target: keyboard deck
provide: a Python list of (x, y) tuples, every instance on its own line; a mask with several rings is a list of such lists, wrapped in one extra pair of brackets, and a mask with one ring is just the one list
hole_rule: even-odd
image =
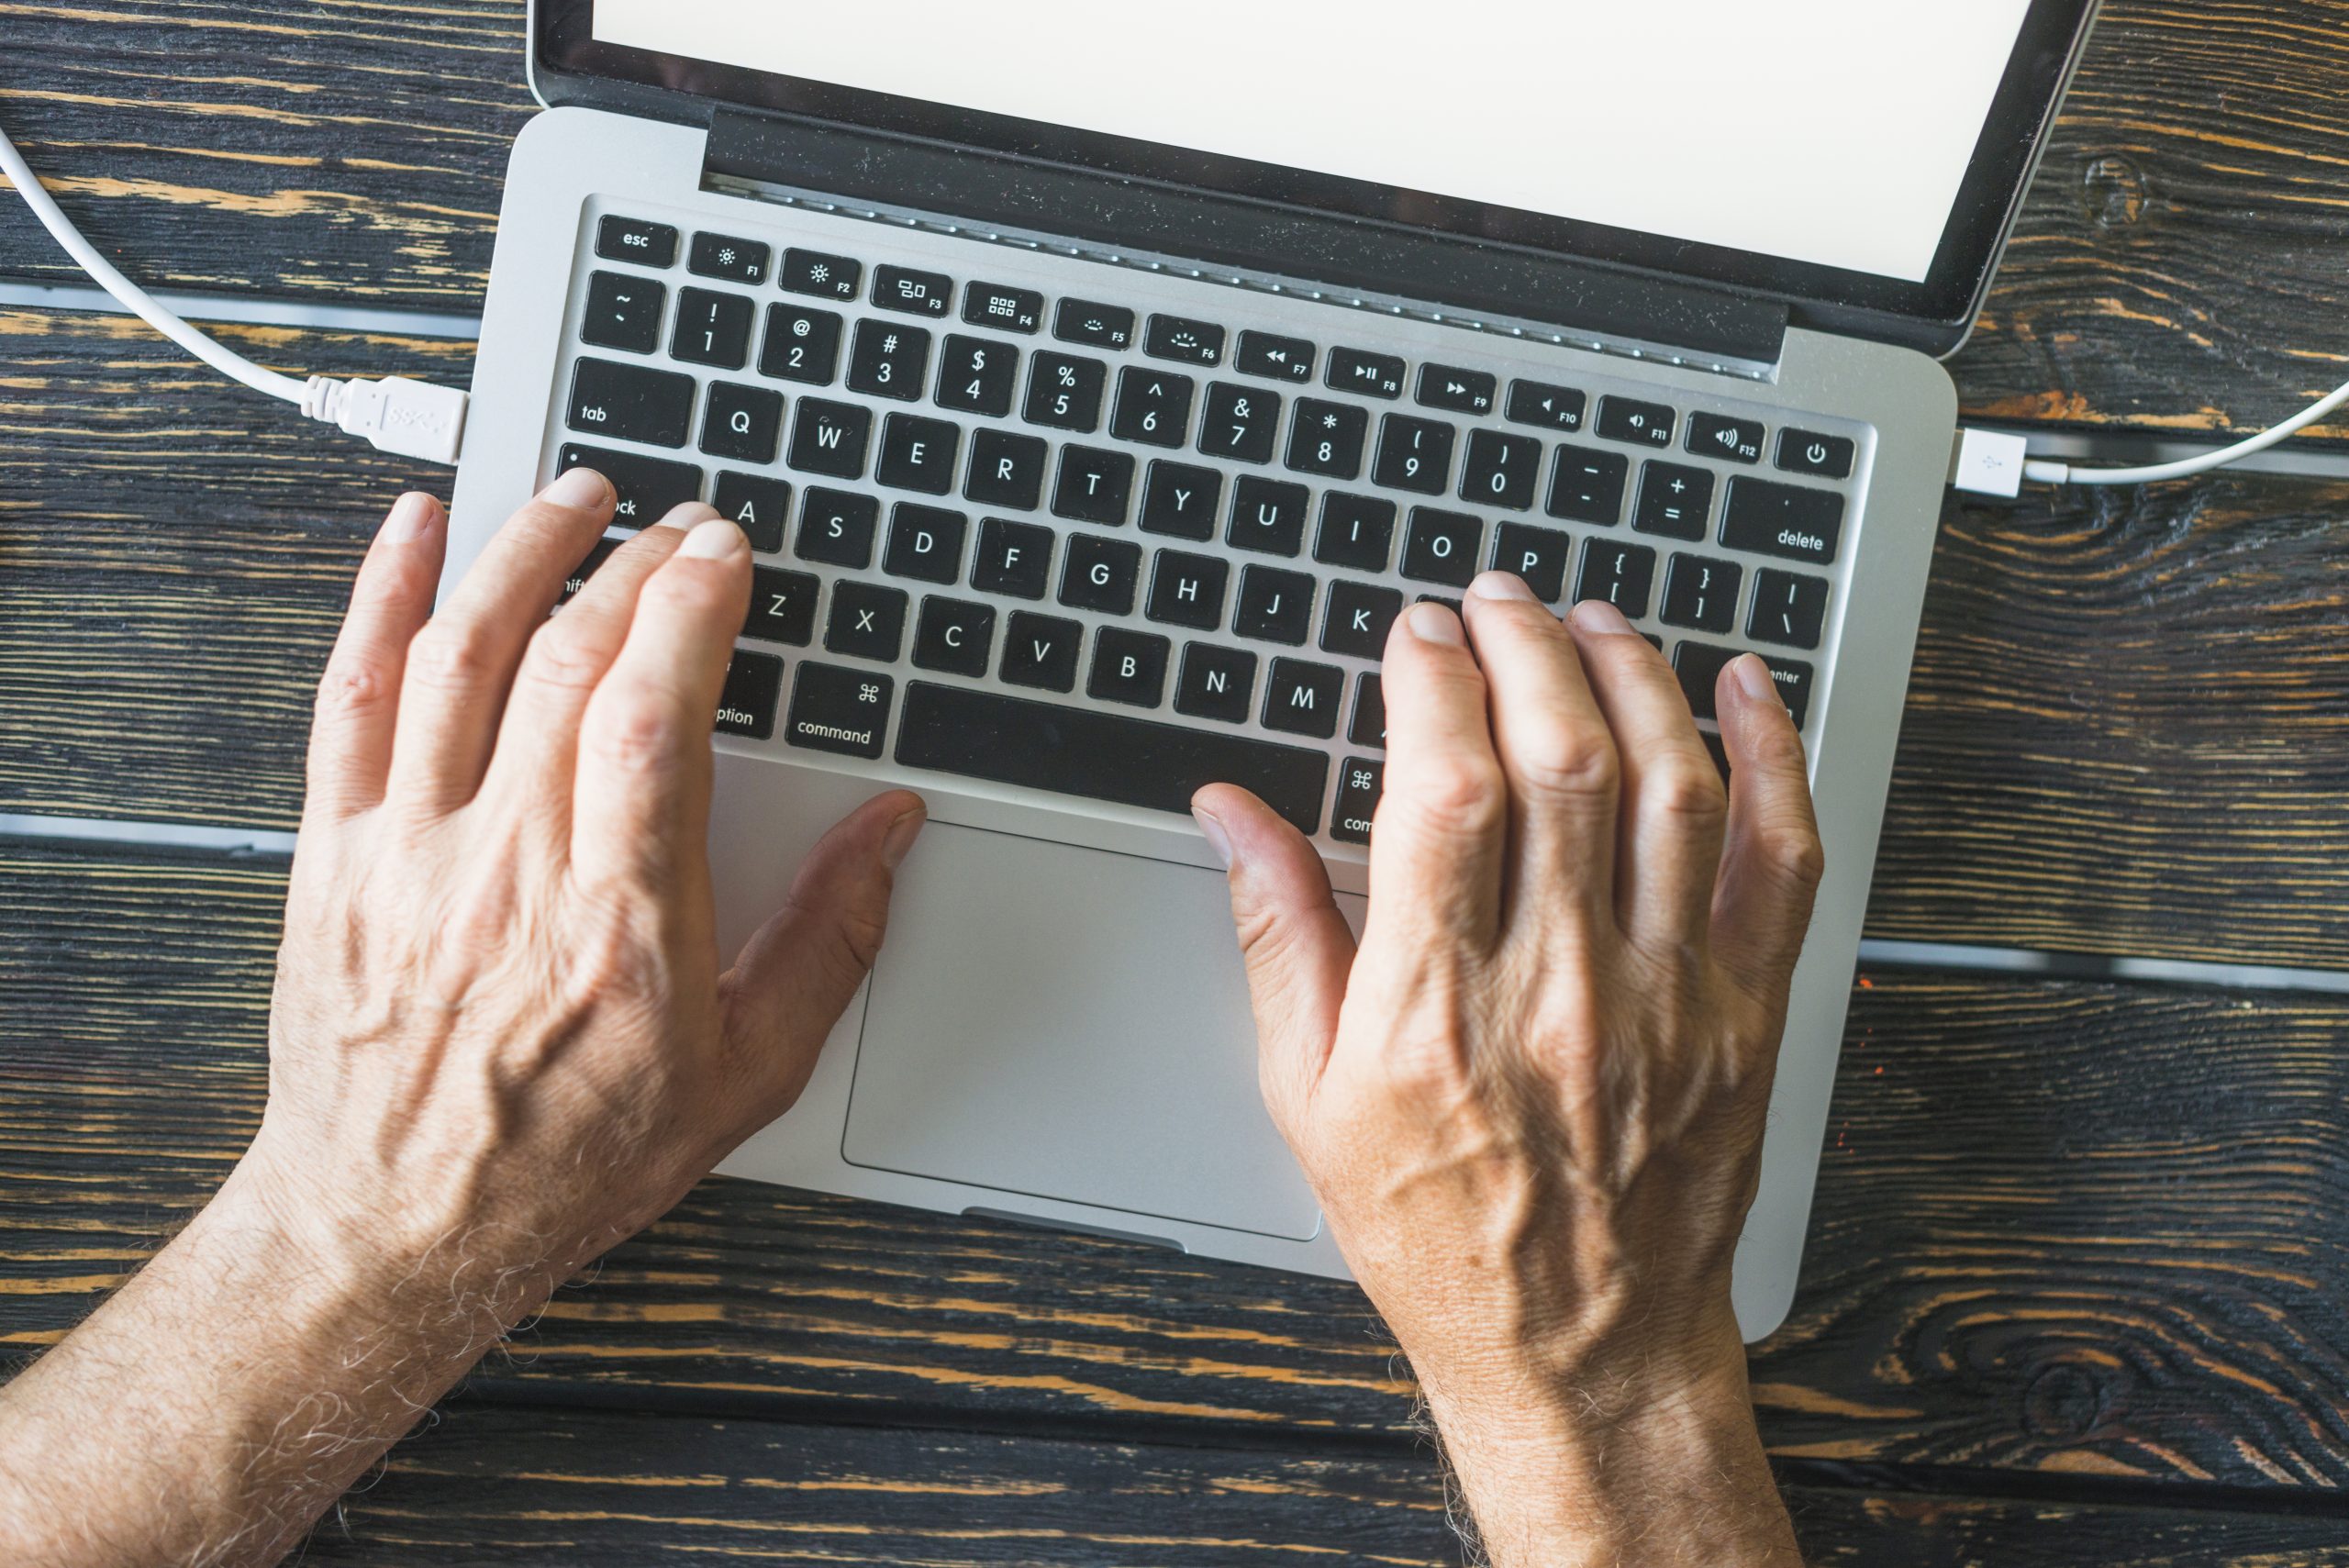
[[(1838, 566), (1872, 432), (1744, 402), (1726, 377), (1720, 398), (1664, 397), (1631, 367), (1555, 349), (1558, 373), (1525, 373), (1537, 346), (1466, 331), (1441, 360), (1382, 350), (1376, 316), (1195, 284), (1203, 306), (1173, 312), (1132, 300), (1115, 267), (971, 243), (966, 275), (892, 263), (885, 228), (854, 254), (613, 210), (591, 213), (558, 389), (556, 469), (593, 465), (617, 484), (621, 535), (698, 498), (740, 523), (758, 558), (753, 600), (717, 717), (718, 731), (822, 763), (956, 776), (1150, 811), (1180, 812), (1206, 782), (1241, 783), (1337, 854), (1367, 845), (1384, 769), (1379, 657), (1395, 616), (1421, 597), (1453, 602), (1480, 569), (1512, 570), (1553, 606), (1606, 598), (1667, 651), (1718, 759), (1714, 678), (1741, 651), (1763, 653), (1799, 725), (1815, 722), (1843, 588)], [(572, 578), (567, 598), (618, 545), (608, 538)]]

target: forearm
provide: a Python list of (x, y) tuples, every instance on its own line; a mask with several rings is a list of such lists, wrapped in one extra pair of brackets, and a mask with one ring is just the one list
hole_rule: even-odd
[(354, 1238), (348, 1247), (290, 1228), (249, 1167), (240, 1167), (210, 1207), (94, 1316), (0, 1394), (0, 1561), (32, 1568), (110, 1568), (166, 1562), (218, 1565), (273, 1562), (517, 1318), (542, 1299), (551, 1276), (454, 1255), (418, 1254)]

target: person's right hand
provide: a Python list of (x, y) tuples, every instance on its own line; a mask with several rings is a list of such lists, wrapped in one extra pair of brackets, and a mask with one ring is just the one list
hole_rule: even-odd
[(1754, 1430), (1730, 1284), (1733, 1253), (1752, 1197), (1788, 990), (1822, 865), (1800, 740), (1762, 662), (1748, 655), (1722, 674), (1718, 697), (1734, 788), (1726, 793), (1666, 661), (1610, 606), (1586, 604), (1563, 624), (1514, 577), (1491, 573), (1471, 587), (1463, 621), (1430, 604), (1400, 617), (1384, 662), (1389, 761), (1372, 847), (1369, 920), (1358, 951), (1310, 844), (1243, 790), (1215, 785), (1196, 801), (1204, 828), (1230, 862), (1233, 905), (1256, 1006), (1267, 1105), (1316, 1189), (1344, 1256), (1408, 1355), (1496, 1562), (1740, 1563), (1799, 1561)]

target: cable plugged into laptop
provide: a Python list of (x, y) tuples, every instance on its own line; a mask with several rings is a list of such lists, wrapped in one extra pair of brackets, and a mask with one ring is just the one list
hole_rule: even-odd
[(253, 363), (188, 324), (116, 269), (69, 220), (34, 174), (4, 128), (0, 128), (0, 167), (51, 236), (85, 272), (120, 304), (204, 363), (252, 389), (296, 405), (309, 417), (366, 439), (385, 452), (442, 465), (455, 466), (461, 454), (469, 397), (464, 392), (401, 377), (341, 379), (318, 375), (301, 381)]

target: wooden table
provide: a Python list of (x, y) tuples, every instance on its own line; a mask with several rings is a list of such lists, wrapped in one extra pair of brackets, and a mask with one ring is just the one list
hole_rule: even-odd
[[(1802, 1290), (1792, 1321), (1753, 1357), (1766, 1432), (1811, 1553), (1830, 1564), (2349, 1563), (2349, 482), (2254, 475), (2105, 496), (2071, 493), (1947, 508), (1869, 928), (1872, 938), (2003, 952), (2032, 969), (1871, 964), (1860, 975)], [(1438, 1477), (1381, 1330), (1351, 1287), (717, 1180), (519, 1334), (317, 1539), (312, 1561), (634, 1563), (693, 1552), (833, 1562), (1453, 1562)], [(0, 303), (0, 813), (58, 818), (57, 830), (0, 840), (0, 1345), (20, 1357), (52, 1342), (214, 1187), (250, 1135), (262, 1100), (264, 1012), (286, 868), (273, 855), (135, 845), (65, 818), (282, 830), (295, 818), (307, 696), (362, 541), (406, 471), (202, 373), (123, 317)], [(519, 0), (287, 0), (262, 8), (175, 0), (0, 0), (0, 116), (97, 239), (146, 281), (228, 296), (282, 322), (305, 303), (380, 308), (383, 330), (238, 325), (227, 336), (284, 368), (467, 375), (470, 343), (427, 328), (478, 307), (507, 145), (526, 117)], [(2341, 0), (2113, 0), (1989, 314), (1955, 369), (1975, 416), (2087, 431), (2189, 434), (2263, 427), (2349, 375), (2349, 5)], [(79, 283), (18, 210), (0, 201), (0, 283)], [(2143, 959), (2309, 971), (2259, 989), (2141, 977)], [(2338, 428), (2301, 445), (2321, 460), (2349, 451)]]

